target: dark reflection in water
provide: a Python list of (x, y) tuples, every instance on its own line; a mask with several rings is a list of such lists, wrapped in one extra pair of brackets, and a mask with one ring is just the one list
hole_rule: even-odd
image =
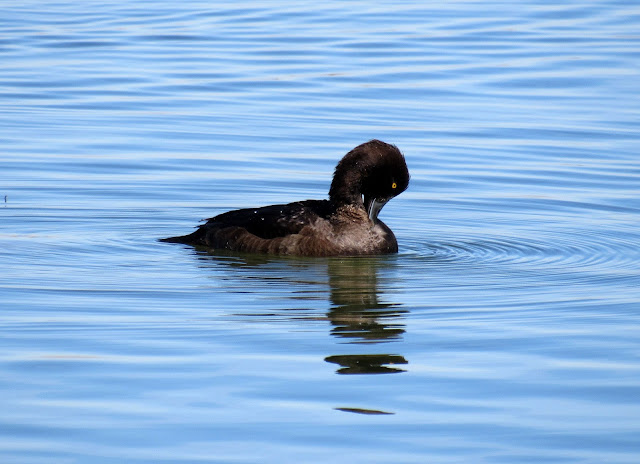
[(399, 368), (385, 366), (387, 365), (408, 364), (408, 361), (403, 357), (399, 355), (383, 354), (359, 354), (355, 355), (336, 355), (325, 358), (325, 361), (343, 366), (339, 370), (338, 368), (337, 373), (342, 374), (384, 374), (405, 372), (405, 370)]
[(330, 333), (338, 337), (364, 342), (378, 342), (400, 338), (404, 331), (404, 325), (398, 321), (398, 317), (407, 312), (394, 304), (380, 302), (378, 298), (381, 293), (377, 285), (378, 275), (378, 268), (383, 264), (378, 258), (355, 258), (329, 261), (328, 268), (331, 306), (328, 313), (328, 317), (334, 327)]
[[(227, 271), (223, 279), (236, 278), (242, 281), (250, 281), (253, 289), (256, 281), (263, 283), (265, 287), (274, 282), (287, 285), (290, 297), (297, 300), (305, 300), (310, 295), (325, 294), (328, 288), (328, 299), (327, 318), (332, 324), (331, 334), (349, 344), (372, 344), (395, 341), (401, 338), (406, 329), (400, 318), (408, 312), (398, 304), (383, 302), (384, 292), (378, 284), (379, 271), (391, 268), (394, 264), (393, 257), (365, 257), (314, 259), (283, 258), (260, 255), (242, 255), (216, 251), (200, 250), (199, 258), (208, 264), (222, 265), (234, 271), (230, 276)], [(401, 354), (340, 354), (326, 357), (325, 361), (341, 366), (336, 372), (340, 374), (384, 374), (405, 372), (405, 370), (394, 366), (409, 364)]]
[(365, 415), (392, 415), (396, 413), (378, 410), (358, 408), (346, 407), (337, 407), (336, 410), (346, 412)]

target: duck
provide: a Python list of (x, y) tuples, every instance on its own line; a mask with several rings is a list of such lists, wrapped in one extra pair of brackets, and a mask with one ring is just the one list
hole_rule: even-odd
[(237, 252), (317, 257), (370, 255), (398, 253), (398, 245), (395, 235), (388, 226), (377, 217), (387, 202), (406, 190), (409, 184), (410, 176), (404, 156), (395, 145), (373, 139), (350, 150), (337, 164), (330, 187), (328, 199), (298, 201), (293, 203), (235, 210), (223, 213), (209, 219), (188, 235), (165, 238), (160, 241)]

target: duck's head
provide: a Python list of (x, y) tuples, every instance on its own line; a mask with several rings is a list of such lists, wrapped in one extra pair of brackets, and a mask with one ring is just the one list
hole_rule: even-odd
[(392, 198), (403, 192), (408, 186), (410, 177), (404, 157), (396, 146), (377, 140), (372, 140), (354, 148), (337, 164), (329, 194), (331, 202), (337, 206), (348, 204), (362, 206), (367, 212), (371, 221), (375, 222), (379, 213), (384, 205)]

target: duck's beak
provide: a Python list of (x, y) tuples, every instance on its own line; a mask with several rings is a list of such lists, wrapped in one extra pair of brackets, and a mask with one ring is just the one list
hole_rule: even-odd
[(367, 199), (365, 204), (367, 211), (369, 217), (371, 221), (375, 223), (377, 219), (379, 213), (383, 207), (389, 200), (388, 198), (384, 199), (372, 198)]

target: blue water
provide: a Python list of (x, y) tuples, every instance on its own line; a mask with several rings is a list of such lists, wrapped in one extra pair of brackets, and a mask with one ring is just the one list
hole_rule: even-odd
[[(161, 2), (115, 0), (83, 2), (4, 2), (0, 24), (0, 463), (634, 463), (640, 462), (640, 9), (634, 2), (594, 1), (489, 3), (485, 1), (423, 2)], [(373, 137), (396, 144), (405, 154), (412, 178), (409, 190), (389, 203), (380, 215), (396, 234), (401, 252), (393, 256), (350, 259), (305, 259), (197, 252), (190, 247), (156, 242), (158, 238), (189, 232), (200, 220), (231, 209), (325, 197), (335, 163), (351, 148)]]

